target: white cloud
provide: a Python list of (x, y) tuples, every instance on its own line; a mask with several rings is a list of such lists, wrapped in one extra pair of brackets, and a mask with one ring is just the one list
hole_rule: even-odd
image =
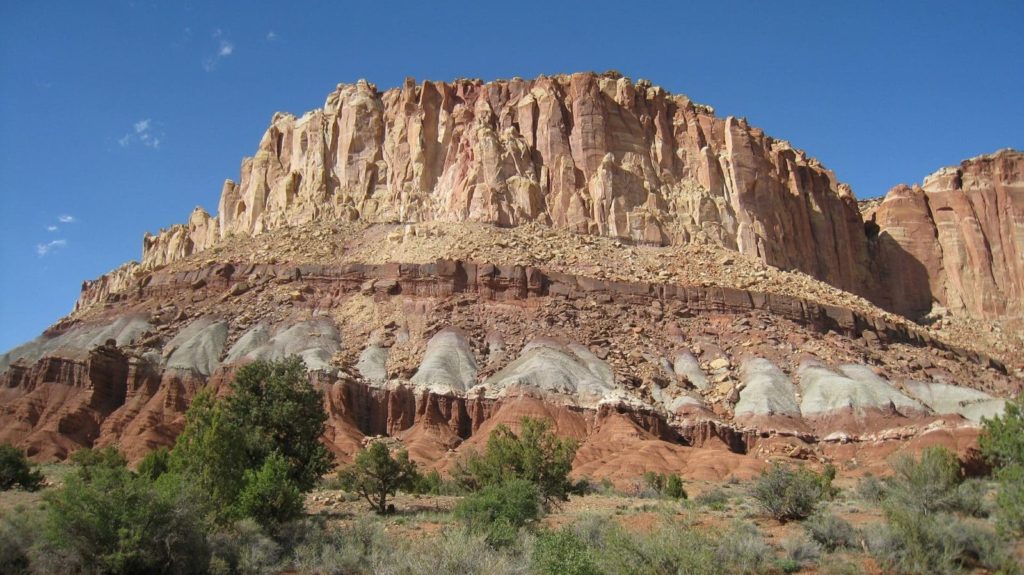
[(127, 147), (135, 143), (155, 149), (159, 148), (162, 136), (163, 135), (154, 133), (152, 119), (146, 118), (133, 123), (133, 129), (120, 138), (118, 142), (121, 147)]
[(50, 225), (46, 227), (47, 230), (51, 232), (54, 232), (58, 230), (58, 226), (54, 225)]
[(64, 223), (73, 223), (77, 221), (75, 217), (71, 215), (63, 214), (58, 217), (59, 222)]
[(266, 40), (269, 41), (273, 41), (277, 39), (278, 38), (277, 34), (273, 31), (269, 31), (266, 36)]
[(57, 239), (44, 244), (37, 244), (36, 248), (36, 252), (39, 257), (44, 257), (53, 251), (64, 247), (67, 245), (67, 241), (63, 239)]
[(232, 55), (235, 48), (234, 44), (229, 39), (225, 38), (222, 30), (218, 28), (213, 31), (211, 35), (213, 39), (217, 41), (217, 49), (212, 55), (204, 59), (203, 64), (204, 69), (208, 72), (212, 72), (216, 68), (219, 61)]

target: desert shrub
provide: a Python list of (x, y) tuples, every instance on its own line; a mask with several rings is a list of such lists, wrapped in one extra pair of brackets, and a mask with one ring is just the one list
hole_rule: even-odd
[(412, 493), (428, 495), (461, 495), (465, 492), (458, 482), (443, 476), (436, 470), (432, 470), (424, 474), (420, 474), (415, 484), (411, 489)]
[(932, 447), (922, 451), (919, 457), (904, 455), (894, 458), (890, 463), (893, 475), (886, 484), (885, 501), (919, 510), (923, 513), (932, 513), (940, 511), (953, 511), (959, 509), (960, 503), (958, 488), (962, 480), (959, 462), (955, 454), (941, 447)]
[(576, 441), (559, 438), (552, 432), (552, 425), (549, 421), (523, 417), (518, 435), (505, 425), (499, 426), (490, 433), (484, 454), (471, 454), (459, 463), (456, 473), (457, 479), (468, 489), (477, 490), (487, 486), (499, 484), (513, 478), (523, 479), (536, 485), (545, 502), (565, 501), (575, 486), (568, 476), (577, 447)]
[(160, 447), (146, 455), (139, 464), (137, 468), (137, 473), (154, 481), (169, 470), (170, 460), (170, 453), (168, 449), (164, 447)]
[(584, 541), (576, 532), (570, 529), (565, 528), (555, 531), (544, 531), (538, 534), (533, 550), (532, 559), (534, 571), (540, 575), (599, 575), (601, 571), (595, 562), (593, 555)]
[(808, 536), (823, 547), (826, 551), (832, 552), (837, 550), (855, 547), (859, 539), (858, 533), (849, 522), (829, 512), (820, 512), (811, 516), (803, 523), (803, 527)]
[(766, 471), (755, 481), (751, 494), (768, 514), (781, 522), (808, 517), (812, 514), (825, 495), (826, 484), (821, 475), (803, 467), (790, 468), (777, 464)]
[(639, 491), (637, 496), (644, 498), (648, 493), (652, 493), (656, 497), (667, 497), (673, 499), (687, 499), (687, 494), (683, 486), (683, 482), (681, 478), (678, 474), (659, 474), (652, 471), (649, 471), (644, 474), (643, 478), (645, 489)]
[(282, 523), (299, 517), (303, 511), (303, 498), (298, 488), (288, 476), (289, 467), (283, 456), (275, 452), (266, 458), (260, 470), (246, 470), (244, 484), (235, 504), (237, 516), (251, 518), (263, 525), (273, 528)]
[(886, 509), (887, 524), (870, 530), (867, 538), (869, 549), (890, 572), (905, 574), (931, 573), (940, 574), (957, 574), (970, 569), (983, 568), (1006, 573), (1019, 573), (1008, 545), (989, 530), (974, 522), (961, 519), (954, 515), (945, 513), (921, 514), (905, 507), (890, 507)]
[(0, 449), (0, 491), (4, 491), (19, 487), (27, 491), (35, 491), (41, 486), (43, 479), (42, 474), (32, 466), (22, 451), (9, 444), (1, 444)]
[(1019, 396), (1015, 399), (1007, 402), (1004, 414), (991, 419), (985, 417), (982, 422), (982, 433), (979, 439), (979, 446), (984, 457), (994, 468), (994, 475), (999, 484), (996, 519), (1000, 532), (1010, 536), (1020, 537), (1024, 536), (1024, 396)]
[(292, 568), (301, 573), (355, 573), (374, 572), (374, 565), (383, 559), (390, 558), (397, 548), (386, 540), (381, 526), (376, 522), (365, 518), (343, 528), (326, 526), (320, 521), (307, 520), (290, 525), (286, 531), (292, 534), (294, 540), (287, 545), (294, 550), (291, 561)]
[(880, 479), (871, 475), (867, 475), (859, 480), (855, 492), (857, 497), (866, 503), (877, 504), (881, 502), (885, 495), (885, 485)]
[(728, 573), (739, 575), (750, 575), (763, 573), (766, 569), (772, 553), (770, 547), (766, 544), (762, 535), (756, 526), (751, 523), (737, 523), (718, 540), (715, 552), (716, 563)]
[(512, 543), (520, 529), (539, 518), (542, 511), (539, 488), (534, 484), (524, 479), (514, 478), (500, 484), (488, 485), (481, 490), (463, 498), (454, 509), (454, 514), (471, 532), (483, 534), (489, 543), (496, 546), (506, 546)]
[(1024, 395), (1020, 395), (1016, 399), (1007, 401), (1003, 415), (992, 418), (982, 418), (982, 432), (979, 438), (979, 444), (982, 454), (989, 463), (998, 469), (1015, 466), (1024, 466)]
[(818, 566), (818, 572), (822, 575), (864, 575), (865, 571), (857, 559), (848, 557), (840, 554), (834, 554), (823, 557)]
[(387, 498), (395, 495), (398, 490), (412, 490), (420, 479), (414, 463), (409, 458), (406, 450), (399, 450), (394, 457), (384, 442), (376, 441), (357, 454), (353, 463), (343, 469), (339, 474), (339, 480), (344, 489), (357, 493), (365, 499), (378, 514), (384, 514), (388, 512)]
[(109, 446), (97, 449), (85, 448), (70, 454), (69, 460), (75, 467), (75, 473), (85, 481), (89, 481), (94, 471), (102, 469), (117, 469), (124, 468), (127, 464), (125, 458), (115, 447)]
[(220, 529), (210, 535), (210, 545), (214, 551), (209, 561), (208, 572), (214, 575), (237, 573), (247, 575), (268, 575), (282, 572), (281, 565), (283, 551), (282, 546), (266, 533), (255, 520), (247, 518)]
[(988, 494), (990, 490), (990, 485), (986, 480), (974, 478), (964, 480), (957, 488), (957, 500), (956, 509), (961, 513), (974, 517), (983, 518), (988, 517), (991, 513), (991, 507), (989, 504)]
[(729, 501), (730, 497), (722, 488), (714, 488), (696, 497), (694, 501), (700, 505), (716, 511), (721, 511), (725, 509)]
[(1000, 470), (998, 474), (999, 480), (999, 486), (996, 501), (997, 508), (996, 517), (996, 523), (1001, 533), (1019, 538), (1024, 536), (1024, 466), (1012, 466)]
[(0, 515), (0, 572), (13, 575), (29, 572), (29, 568), (32, 563), (33, 555), (37, 548), (37, 542), (42, 532), (43, 527), (44, 515), (41, 510), (19, 507), (12, 512)]
[(172, 564), (179, 573), (200, 572), (205, 567), (207, 554), (205, 535), (207, 528), (202, 523), (203, 512), (197, 494), (184, 482), (171, 483), (168, 479), (157, 483), (133, 474), (123, 466), (89, 464), (85, 469), (69, 474), (63, 487), (46, 495), (47, 515), (44, 536), (48, 545), (64, 556), (60, 570), (108, 573), (157, 572)]
[(697, 575), (726, 572), (715, 563), (716, 543), (704, 533), (686, 522), (674, 519), (664, 519), (662, 524), (645, 533), (635, 533), (625, 530), (614, 520), (605, 516), (587, 516), (573, 524), (571, 528), (578, 538), (586, 545), (600, 571), (608, 575), (624, 575), (636, 573), (688, 573)]
[(673, 499), (687, 499), (688, 495), (684, 489), (682, 480), (678, 474), (670, 474), (665, 481), (664, 495)]
[[(437, 537), (421, 540), (413, 543), (397, 544), (388, 550), (388, 554), (377, 561), (374, 572), (398, 575), (418, 575), (422, 573), (478, 575), (525, 575), (531, 572), (528, 550), (520, 549), (513, 550), (491, 546), (483, 535), (460, 528), (449, 530)], [(516, 547), (530, 547), (529, 536), (521, 537)]]
[(787, 563), (779, 565), (787, 572), (792, 572), (815, 565), (821, 557), (822, 551), (821, 545), (805, 535), (788, 538), (782, 542), (781, 546), (783, 551), (783, 560)]

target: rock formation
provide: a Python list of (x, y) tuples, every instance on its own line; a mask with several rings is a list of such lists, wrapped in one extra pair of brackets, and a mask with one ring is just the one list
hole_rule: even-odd
[(925, 179), (922, 186), (898, 186), (892, 189), (881, 203), (866, 214), (866, 219), (877, 225), (876, 256), (882, 281), (889, 289), (879, 293), (879, 304), (912, 318), (926, 314), (936, 305), (980, 319), (1024, 318), (1024, 153), (1007, 149), (963, 161), (960, 166), (943, 168)]
[(752, 475), (773, 457), (793, 457), (877, 472), (891, 452), (939, 443), (965, 452), (972, 447), (980, 418), (1001, 412), (1005, 397), (1021, 390), (1024, 346), (993, 348), (977, 335), (920, 325), (875, 306), (864, 297), (915, 318), (942, 306), (972, 317), (1011, 318), (1021, 310), (1024, 243), (1020, 153), (1006, 151), (942, 171), (919, 188), (900, 187), (865, 210), (867, 225), (850, 190), (814, 160), (737, 118), (716, 118), (710, 108), (613, 74), (577, 74), (531, 80), (407, 84), (382, 93), (366, 82), (339, 86), (322, 108), (299, 117), (276, 114), (254, 157), (243, 161), (239, 183), (226, 182), (215, 217), (198, 208), (187, 222), (144, 238), (143, 258), (84, 284), (74, 312), (39, 337), (0, 356), (0, 440), (21, 446), (37, 459), (60, 459), (81, 447), (116, 444), (133, 462), (180, 434), (189, 402), (205, 385), (222, 391), (239, 367), (250, 361), (300, 355), (324, 396), (328, 419), (324, 441), (343, 462), (370, 436), (391, 435), (424, 465), (444, 469), (500, 424), (516, 425), (524, 414), (551, 419), (558, 433), (580, 440), (575, 474), (631, 481), (649, 470), (709, 479)]
[(716, 118), (712, 109), (649, 84), (615, 76), (584, 73), (527, 80), (405, 83), (404, 87), (383, 92), (365, 81), (338, 86), (321, 108), (300, 117), (276, 113), (254, 156), (242, 161), (240, 181), (225, 182), (215, 218), (197, 207), (187, 223), (145, 238), (142, 265), (161, 265), (201, 251), (224, 238), (327, 218), (371, 222), (478, 221), (505, 227), (536, 221), (561, 229), (658, 245), (710, 240), (784, 269), (797, 269), (849, 291), (867, 293), (869, 285), (863, 228), (853, 195), (831, 173), (786, 142), (772, 139), (740, 118)]

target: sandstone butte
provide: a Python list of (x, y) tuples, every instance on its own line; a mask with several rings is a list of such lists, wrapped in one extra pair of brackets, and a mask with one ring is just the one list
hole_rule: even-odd
[(580, 440), (574, 474), (626, 482), (650, 470), (700, 478), (749, 477), (775, 457), (835, 462), (845, 474), (884, 470), (887, 454), (942, 443), (970, 458), (982, 417), (1002, 412), (1006, 396), (1021, 392), (1024, 363), (1024, 154), (1008, 149), (941, 170), (916, 187), (897, 186), (881, 201), (861, 202), (822, 164), (738, 118), (717, 118), (712, 108), (617, 74), (584, 73), (531, 80), (424, 82), (382, 92), (366, 81), (336, 87), (322, 108), (302, 115), (275, 114), (253, 157), (242, 161), (240, 181), (225, 181), (215, 217), (197, 207), (187, 222), (144, 237), (142, 258), (85, 284), (74, 311), (36, 339), (0, 356), (0, 441), (14, 442), (39, 460), (61, 459), (83, 446), (117, 445), (133, 461), (176, 438), (191, 398), (205, 385), (223, 390), (239, 364), (300, 354), (324, 393), (329, 419), (324, 442), (345, 462), (370, 436), (391, 435), (425, 466), (444, 469), (497, 425), (529, 415), (551, 418), (559, 433)]

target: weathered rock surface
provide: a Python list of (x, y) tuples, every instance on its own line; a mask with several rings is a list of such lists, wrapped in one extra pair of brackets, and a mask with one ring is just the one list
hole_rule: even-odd
[(849, 291), (867, 293), (870, 281), (863, 227), (853, 194), (816, 161), (738, 118), (716, 118), (712, 109), (648, 84), (614, 76), (585, 73), (526, 80), (427, 82), (381, 92), (365, 81), (338, 86), (322, 107), (299, 118), (286, 114), (275, 115), (254, 156), (242, 162), (240, 181), (224, 184), (216, 217), (196, 208), (187, 223), (144, 238), (143, 265), (162, 265), (202, 251), (229, 235), (257, 235), (267, 230), (322, 219), (380, 222), (475, 221), (509, 227), (535, 221), (559, 228), (653, 244), (712, 241), (785, 269), (798, 269)]
[(222, 392), (238, 367), (250, 361), (300, 355), (324, 396), (328, 419), (324, 442), (345, 462), (369, 436), (386, 435), (402, 442), (417, 461), (441, 469), (486, 441), (488, 431), (527, 415), (550, 419), (559, 434), (579, 440), (575, 474), (634, 481), (646, 471), (679, 472), (693, 478), (749, 477), (775, 456), (831, 462), (863, 471), (896, 451), (938, 444), (965, 451), (974, 444), (980, 418), (1001, 412), (1005, 397), (1020, 392), (1024, 349), (1009, 337), (995, 350), (965, 333), (917, 325), (852, 294), (859, 294), (914, 317), (943, 308), (974, 317), (1004, 319), (1021, 313), (1024, 219), (1021, 213), (1021, 153), (1004, 151), (934, 175), (920, 188), (899, 188), (864, 212), (875, 221), (866, 225), (849, 190), (813, 159), (735, 118), (715, 118), (712, 109), (617, 75), (576, 74), (530, 80), (407, 84), (383, 93), (365, 82), (337, 87), (323, 107), (302, 117), (276, 114), (254, 157), (243, 161), (240, 181), (225, 183), (215, 217), (198, 208), (187, 223), (144, 238), (143, 258), (84, 285), (74, 312), (39, 338), (0, 356), (0, 439), (22, 446), (36, 459), (59, 459), (84, 446), (117, 445), (133, 462), (179, 435), (189, 403), (204, 386)]
[(943, 168), (925, 179), (922, 186), (899, 186), (890, 191), (883, 202), (865, 215), (879, 227), (875, 248), (883, 285), (891, 288), (879, 293), (879, 303), (902, 314), (917, 317), (928, 312), (936, 305), (980, 319), (1024, 316), (1024, 153), (1008, 149), (966, 160), (960, 166)]

